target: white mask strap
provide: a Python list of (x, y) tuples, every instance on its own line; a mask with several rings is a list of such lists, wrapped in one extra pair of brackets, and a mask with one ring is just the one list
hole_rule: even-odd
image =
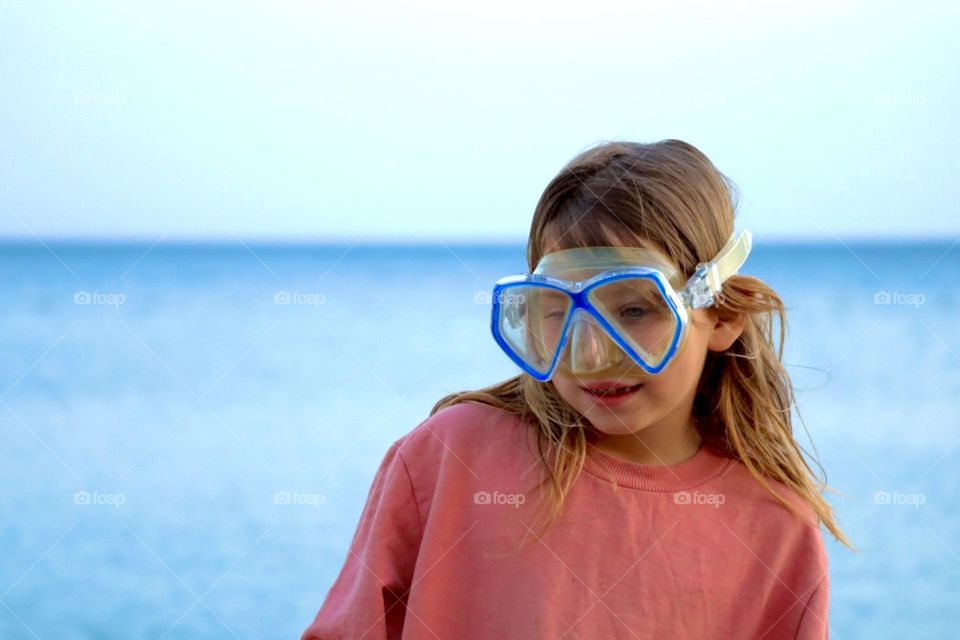
[(752, 248), (752, 233), (748, 230), (743, 230), (739, 236), (731, 235), (730, 239), (711, 262), (699, 264), (680, 295), (689, 306), (696, 309), (710, 306), (715, 302), (715, 297), (721, 290), (722, 283), (737, 272), (746, 260)]

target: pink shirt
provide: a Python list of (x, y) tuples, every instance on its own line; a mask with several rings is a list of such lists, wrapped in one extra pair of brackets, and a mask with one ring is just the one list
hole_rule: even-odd
[[(541, 478), (532, 429), (504, 411), (476, 403), (448, 406), (391, 445), (375, 477), (345, 563), (317, 615), (301, 639), (343, 640), (602, 639), (820, 639), (828, 637), (828, 574), (823, 539), (809, 508), (801, 507), (809, 522), (793, 515), (767, 494), (741, 463), (702, 449), (691, 458), (672, 466), (641, 465), (617, 458), (590, 445), (586, 466), (570, 492), (563, 513), (539, 542), (517, 549), (527, 527), (535, 527), (536, 492), (530, 488)], [(608, 464), (621, 487), (616, 491), (604, 474)], [(787, 498), (801, 503), (782, 485), (777, 485)]]

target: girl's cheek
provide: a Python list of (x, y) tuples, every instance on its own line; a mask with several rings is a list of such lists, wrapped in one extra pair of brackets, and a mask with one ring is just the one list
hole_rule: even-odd
[(575, 400), (571, 386), (572, 383), (563, 379), (559, 375), (550, 381), (550, 382), (554, 387), (558, 394), (563, 400), (572, 405)]

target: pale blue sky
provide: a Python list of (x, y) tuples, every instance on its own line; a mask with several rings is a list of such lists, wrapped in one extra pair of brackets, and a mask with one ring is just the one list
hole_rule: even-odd
[(0, 237), (344, 239), (524, 239), (535, 202), (549, 179), (576, 152), (601, 140), (681, 138), (699, 147), (742, 188), (740, 223), (761, 237), (892, 237), (960, 234), (957, 180), (960, 100), (960, 11), (955, 3), (714, 3), (524, 3), (497, 0), (455, 7), (448, 2), (382, 3), (6, 2), (0, 27)]

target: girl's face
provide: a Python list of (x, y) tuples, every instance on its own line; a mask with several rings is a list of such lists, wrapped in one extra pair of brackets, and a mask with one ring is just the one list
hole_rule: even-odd
[[(635, 434), (654, 424), (676, 424), (684, 427), (688, 424), (698, 383), (702, 373), (708, 350), (721, 351), (730, 347), (742, 331), (742, 323), (717, 321), (716, 311), (709, 309), (688, 310), (689, 324), (686, 336), (674, 359), (658, 374), (651, 376), (638, 367), (621, 377), (581, 378), (567, 372), (558, 371), (552, 381), (559, 395), (599, 431), (608, 435), (624, 435)], [(641, 385), (639, 389), (622, 397), (608, 400), (590, 392), (591, 386), (615, 385), (620, 386)]]
[[(708, 349), (719, 352), (729, 348), (742, 333), (745, 317), (740, 316), (730, 320), (719, 320), (716, 308), (688, 309), (688, 326), (685, 338), (673, 360), (658, 374), (651, 375), (636, 366), (625, 375), (602, 377), (578, 377), (560, 368), (550, 380), (560, 397), (589, 421), (597, 431), (612, 436), (637, 434), (654, 425), (666, 427), (657, 431), (677, 432), (686, 428), (690, 422), (696, 391), (704, 366)], [(591, 392), (589, 387), (605, 385), (610, 386), (642, 385), (639, 389), (622, 398), (608, 401)], [(547, 233), (542, 255), (558, 250), (560, 246), (553, 234)], [(623, 245), (623, 239), (612, 234), (609, 239), (610, 245)]]

